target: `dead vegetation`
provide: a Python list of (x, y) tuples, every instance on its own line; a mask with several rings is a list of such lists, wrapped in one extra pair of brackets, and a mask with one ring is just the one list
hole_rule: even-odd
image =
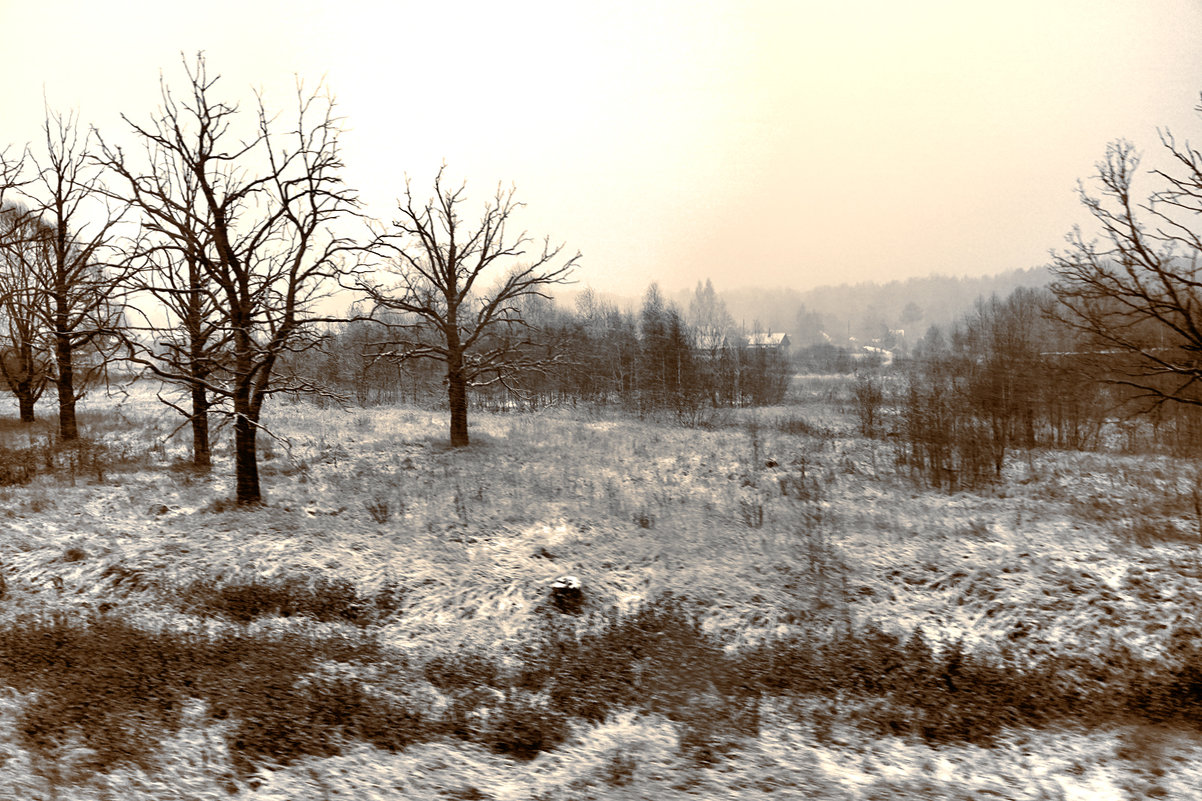
[[(337, 791), (364, 797), (574, 798), (764, 796), (794, 786), (822, 798), (962, 797), (1003, 785), (1010, 799), (1158, 787), (1179, 798), (1195, 792), (1199, 745), (1202, 587), (1191, 464), (1148, 456), (1040, 452), (1008, 464), (999, 485), (952, 495), (917, 488), (881, 441), (861, 438), (850, 413), (817, 400), (704, 430), (554, 409), (526, 416), (484, 416), (470, 448), (445, 450), (437, 412), (387, 408), (351, 414), (296, 405), (277, 410), (265, 508), (238, 509), (217, 480), (177, 469), (184, 443), (162, 440), (156, 409), (134, 392), (122, 406), (100, 399), (80, 410), (85, 433), (115, 463), (74, 473), (62, 464), (0, 489), (0, 566), (7, 590), (0, 609), (0, 681), (11, 690), (0, 714), (0, 789), (17, 796), (170, 798), (169, 787), (188, 787), (194, 797), (316, 797)], [(549, 587), (567, 573), (580, 578), (583, 602), (569, 616), (549, 601)], [(1155, 755), (1124, 745), (1139, 730), (1159, 732)], [(1044, 763), (1025, 761), (1023, 737), (1050, 755)], [(31, 447), (6, 429), (6, 447)], [(959, 777), (922, 766), (950, 763)]]

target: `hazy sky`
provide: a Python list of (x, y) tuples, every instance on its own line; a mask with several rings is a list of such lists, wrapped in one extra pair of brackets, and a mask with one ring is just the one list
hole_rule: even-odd
[(0, 23), (7, 34), (0, 52), (0, 145), (36, 139), (45, 106), (74, 110), (116, 142), (126, 135), (117, 114), (143, 119), (158, 105), (158, 74), (181, 86), (180, 53), (206, 50), (210, 73), (221, 73), (225, 96), (250, 102), (252, 86), (264, 88), (269, 106), (287, 109), (298, 73), (311, 85), (325, 76), (347, 118), (348, 181), (360, 190), (372, 214), (387, 218), (408, 173), (422, 194), (441, 161), (482, 202), (502, 180), (529, 204), (520, 220), (534, 235), (548, 234), (585, 254), (578, 279), (601, 290), (637, 294), (653, 279), (671, 291), (710, 276), (720, 290), (742, 284), (808, 286), (946, 273), (976, 275), (1043, 264), (1074, 222), (1085, 220), (1073, 191), (1115, 137), (1130, 138), (1152, 155), (1158, 124), (1202, 143), (1202, 118), (1194, 111), (1202, 86), (1202, 0), (1038, 0), (1034, 2), (799, 2), (739, 0), (676, 2), (265, 2), (0, 2)]

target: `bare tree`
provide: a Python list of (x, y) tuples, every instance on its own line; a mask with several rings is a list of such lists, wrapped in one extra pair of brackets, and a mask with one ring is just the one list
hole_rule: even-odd
[(1093, 354), (1110, 382), (1129, 388), (1134, 398), (1152, 407), (1168, 402), (1202, 405), (1202, 241), (1202, 152), (1176, 140), (1167, 130), (1159, 137), (1170, 166), (1149, 173), (1160, 185), (1144, 200), (1138, 199), (1134, 185), (1141, 158), (1130, 142), (1118, 141), (1108, 147), (1105, 160), (1097, 164), (1097, 195), (1080, 186), (1079, 197), (1101, 229), (1099, 239), (1087, 239), (1078, 227), (1068, 236), (1069, 248), (1054, 255), (1053, 267), (1059, 278), (1052, 288), (1060, 302), (1060, 319), (1089, 336)]
[(153, 313), (139, 307), (128, 322), (125, 343), (128, 360), (144, 367), (153, 375), (184, 390), (187, 397), (186, 406), (177, 398), (158, 393), (160, 401), (185, 417), (192, 434), (193, 466), (204, 471), (211, 468), (210, 416), (214, 406), (222, 400), (209, 392), (208, 382), (215, 377), (228, 353), (231, 332), (223, 324), (214, 290), (202, 266), (202, 258), (195, 252), (151, 245), (139, 253), (139, 268), (131, 281), (132, 290), (150, 295), (158, 302)]
[[(276, 371), (282, 356), (314, 346), (320, 338), (314, 307), (343, 269), (343, 258), (357, 248), (334, 230), (337, 221), (357, 208), (357, 196), (341, 183), (340, 122), (333, 114), (334, 99), (320, 89), (308, 95), (298, 81), (296, 114), (288, 125), (280, 125), (258, 96), (252, 124), (242, 137), (233, 126), (242, 120), (237, 106), (214, 99), (218, 76), (208, 77), (203, 54), (190, 66), (185, 63), (189, 86), (182, 100), (163, 87), (161, 108), (146, 125), (127, 121), (152, 156), (150, 169), (141, 173), (130, 166), (120, 148), (105, 148), (105, 163), (124, 179), (123, 196), (141, 212), (150, 235), (160, 243), (161, 258), (147, 263), (160, 269), (164, 298), (186, 326), (196, 300), (204, 342), (221, 346), (196, 360), (189, 351), (198, 341), (194, 334), (166, 347), (155, 371), (163, 378), (210, 393), (234, 422), (236, 502), (246, 505), (262, 502), (256, 446), (264, 402), (274, 394), (310, 388)], [(165, 168), (177, 179), (162, 178)]]
[(126, 271), (116, 265), (111, 244), (113, 232), (125, 209), (110, 202), (101, 181), (101, 171), (92, 158), (92, 132), (81, 135), (76, 117), (48, 111), (43, 127), (45, 151), (28, 155), (37, 175), (20, 189), (28, 204), (27, 219), (34, 227), (48, 231), (48, 257), (30, 262), (35, 281), (46, 302), (37, 306), (52, 339), (59, 412), (59, 437), (66, 442), (79, 438), (75, 404), (82, 398), (91, 379), (107, 367), (111, 338), (122, 322), (120, 298)]
[(53, 375), (54, 367), (45, 327), (45, 311), (48, 298), (38, 279), (49, 268), (51, 231), (37, 222), (25, 207), (14, 204), (0, 205), (0, 342), (0, 376), (18, 401), (20, 421), (32, 423), (35, 419), (35, 406)]
[(45, 297), (38, 284), (34, 261), (48, 259), (49, 232), (32, 218), (28, 208), (9, 199), (20, 185), (25, 159), (10, 159), (6, 150), (0, 152), (0, 319), (4, 328), (0, 333), (0, 377), (18, 400), (19, 418), (22, 422), (34, 422), (35, 406), (45, 389), (54, 370), (47, 348), (41, 311)]
[[(128, 280), (132, 291), (155, 301), (131, 311), (124, 337), (126, 359), (148, 370), (152, 375), (185, 391), (188, 404), (159, 392), (158, 399), (184, 417), (192, 432), (193, 467), (203, 470), (211, 469), (210, 411), (222, 398), (210, 392), (209, 380), (216, 380), (222, 360), (227, 356), (232, 334), (221, 313), (221, 299), (206, 263), (214, 249), (213, 218), (202, 197), (194, 164), (163, 147), (158, 139), (142, 137), (145, 172), (137, 173), (121, 150), (101, 144), (103, 164), (121, 179), (124, 189), (115, 191), (141, 213), (142, 225), (139, 234), (126, 244), (129, 262), (137, 267)], [(157, 137), (171, 136), (161, 117), (151, 121)], [(178, 118), (178, 108), (170, 105), (171, 95), (164, 85), (161, 92)]]
[[(524, 232), (511, 238), (506, 228), (521, 204), (515, 200), (515, 190), (498, 189), (476, 226), (465, 224), (459, 207), (465, 202), (465, 184), (453, 189), (444, 186), (445, 165), (434, 178), (434, 197), (419, 206), (407, 181), (404, 200), (398, 202), (400, 217), (391, 230), (375, 239), (374, 250), (392, 258), (385, 270), (400, 279), (387, 286), (366, 276), (357, 283), (369, 296), (377, 309), (399, 313), (404, 318), (388, 324), (397, 335), (379, 350), (379, 355), (395, 359), (432, 359), (445, 365), (450, 417), (450, 440), (452, 447), (468, 446), (467, 395), (468, 387), (510, 382), (523, 371), (543, 369), (550, 360), (530, 353), (529, 325), (520, 314), (520, 301), (531, 296), (547, 297), (546, 287), (566, 282), (581, 254), (559, 262), (563, 245), (552, 246), (548, 237), (535, 255), (526, 259), (526, 247), (533, 240)], [(482, 277), (494, 269), (505, 271), (491, 289), (481, 286)]]

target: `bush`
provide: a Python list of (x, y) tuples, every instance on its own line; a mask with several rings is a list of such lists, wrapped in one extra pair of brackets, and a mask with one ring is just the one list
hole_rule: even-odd
[[(709, 763), (727, 751), (739, 735), (755, 736), (759, 726), (759, 700), (763, 695), (854, 700), (847, 708), (851, 720), (878, 733), (914, 736), (935, 744), (962, 742), (989, 745), (1004, 726), (1031, 725), (1115, 708), (1106, 698), (1080, 690), (1075, 681), (1053, 681), (1055, 674), (1071, 675), (1075, 667), (1066, 663), (1025, 668), (1004, 660), (994, 664), (953, 647), (936, 652), (918, 635), (904, 641), (873, 626), (814, 641), (798, 638), (767, 644), (736, 657), (728, 656), (717, 642), (702, 632), (685, 599), (668, 596), (626, 618), (613, 617), (602, 631), (578, 637), (568, 629), (551, 626), (517, 678), (519, 686), (547, 694), (551, 707), (566, 715), (596, 722), (623, 708), (636, 708), (660, 713), (681, 725), (681, 745), (698, 760)], [(474, 680), (495, 683), (497, 677), (480, 672), (457, 680), (462, 687)]]
[(331, 755), (343, 738), (366, 737), (382, 747), (399, 747), (421, 732), (420, 715), (365, 696), (362, 689), (347, 681), (304, 682), (300, 679), (325, 661), (378, 661), (379, 649), (365, 641), (315, 641), (294, 634), (265, 639), (238, 634), (216, 637), (170, 632), (144, 632), (110, 615), (88, 620), (70, 620), (61, 615), (50, 619), (24, 619), (0, 627), (0, 681), (34, 697), (20, 713), (16, 735), (24, 746), (44, 758), (52, 758), (57, 749), (77, 737), (94, 754), (83, 769), (106, 770), (123, 763), (145, 764), (164, 738), (179, 727), (182, 709), (190, 699), (204, 700), (210, 718), (234, 720), (229, 736), (235, 766), (247, 773), (264, 760), (284, 762), (306, 755)]
[(798, 436), (806, 436), (826, 440), (833, 438), (834, 434), (830, 429), (813, 423), (804, 417), (797, 415), (790, 415), (776, 419), (775, 426), (781, 433)]
[(36, 473), (36, 461), (37, 454), (34, 448), (16, 449), (0, 448), (0, 486), (24, 485), (30, 482)]
[(1202, 730), (1202, 644), (1193, 631), (1177, 630), (1171, 639), (1175, 646), (1171, 664), (1167, 670), (1141, 675), (1134, 685), (1130, 703), (1133, 712), (1140, 713), (1155, 722), (1174, 721), (1188, 724)]
[(266, 761), (284, 765), (305, 756), (329, 757), (340, 752), (344, 740), (361, 740), (380, 748), (396, 751), (436, 733), (436, 729), (420, 712), (368, 694), (360, 681), (342, 677), (325, 677), (297, 682), (296, 673), (275, 672), (246, 676), (237, 691), (251, 699), (232, 711), (238, 720), (229, 738), (235, 767), (245, 774), (252, 773), (257, 764)]
[(741, 737), (754, 738), (760, 734), (760, 706), (758, 698), (708, 694), (698, 698), (687, 712), (679, 716), (680, 728), (679, 741), (681, 749), (696, 762), (705, 765), (713, 764), (737, 747)]
[(399, 695), (372, 693), (355, 674), (360, 666), (404, 671), (408, 666), (361, 634), (323, 641), (297, 634), (251, 636), (244, 628), (220, 635), (142, 631), (115, 617), (20, 619), (0, 626), (0, 681), (31, 697), (19, 715), (15, 737), (37, 756), (49, 760), (74, 739), (90, 751), (84, 770), (107, 770), (123, 762), (147, 766), (158, 745), (180, 726), (182, 711), (193, 699), (202, 701), (210, 719), (226, 721), (233, 764), (245, 776), (264, 763), (285, 764), (307, 756), (331, 756), (350, 740), (392, 750), (445, 735), (468, 739), (515, 759), (529, 759), (564, 742), (572, 718), (598, 722), (625, 708), (659, 713), (678, 724), (682, 751), (700, 764), (710, 764), (730, 753), (742, 737), (757, 736), (763, 696), (817, 700), (819, 732), (838, 718), (878, 734), (912, 737), (932, 743), (992, 744), (1003, 727), (1038, 726), (1061, 720), (1091, 723), (1122, 717), (1154, 721), (1202, 722), (1202, 637), (1188, 628), (1171, 637), (1169, 664), (1141, 661), (1119, 645), (1095, 658), (1055, 658), (1036, 664), (1019, 663), (1005, 654), (985, 660), (956, 646), (935, 649), (918, 634), (905, 639), (871, 626), (826, 635), (781, 639), (732, 657), (700, 626), (696, 609), (687, 599), (666, 594), (632, 615), (611, 614), (597, 629), (578, 635), (575, 622), (549, 615), (537, 640), (526, 645), (517, 668), (506, 670), (494, 656), (466, 651), (438, 656), (422, 666), (424, 678), (450, 698), (444, 712), (418, 706)]
[(534, 759), (541, 751), (553, 749), (565, 741), (570, 731), (567, 717), (560, 711), (550, 706), (529, 693), (518, 690), (508, 693), (500, 705), (490, 711), (483, 719), (483, 725), (473, 733), (473, 739), (500, 753), (522, 760)]
[(1107, 699), (1074, 693), (1075, 681), (1054, 681), (1055, 674), (1070, 675), (1074, 666), (1068, 663), (1021, 667), (1009, 661), (988, 662), (954, 646), (935, 652), (918, 633), (906, 641), (870, 626), (859, 631), (847, 632), (819, 644), (796, 640), (765, 645), (742, 656), (740, 671), (747, 685), (775, 695), (842, 696), (867, 702), (851, 713), (858, 722), (884, 734), (916, 736), (930, 743), (971, 743), (988, 746), (1004, 726), (1039, 725), (1058, 719), (1110, 711)]
[(629, 617), (612, 616), (603, 630), (577, 638), (570, 629), (551, 626), (538, 648), (530, 655), (518, 680), (520, 685), (547, 694), (551, 708), (565, 715), (598, 723), (617, 710), (633, 708), (659, 713), (679, 724), (681, 748), (699, 763), (708, 764), (728, 753), (741, 736), (756, 736), (759, 731), (759, 688), (748, 688), (738, 670), (738, 662), (727, 656), (717, 642), (703, 633), (688, 600), (668, 594)]
[(237, 622), (245, 623), (266, 616), (307, 616), (323, 622), (339, 621), (362, 625), (378, 622), (398, 610), (403, 600), (402, 588), (390, 584), (372, 597), (362, 596), (353, 583), (345, 579), (319, 577), (313, 580), (303, 576), (286, 576), (272, 580), (257, 578), (216, 587), (206, 581), (196, 581), (181, 593), (181, 601), (185, 609), (201, 613), (221, 615)]
[(865, 375), (859, 375), (853, 387), (853, 395), (860, 432), (865, 437), (872, 438), (876, 436), (881, 419), (881, 410), (885, 400), (884, 391), (878, 379)]
[(436, 656), (427, 662), (424, 669), (425, 678), (434, 686), (444, 692), (449, 693), (480, 687), (498, 687), (501, 683), (501, 670), (491, 657), (479, 653), (463, 652), (461, 653)]
[(118, 449), (95, 440), (81, 439), (65, 443), (55, 442), (48, 436), (36, 438), (29, 446), (12, 448), (0, 446), (0, 486), (21, 485), (28, 484), (38, 473), (53, 474), (67, 478), (73, 483), (78, 479), (87, 477), (101, 484), (109, 472), (116, 468), (138, 467), (146, 463), (147, 453), (129, 446)]
[(1005, 455), (1005, 440), (998, 436), (998, 431), (977, 415), (964, 397), (964, 376), (957, 372), (959, 365), (948, 359), (933, 359), (917, 363), (908, 376), (906, 390), (899, 400), (900, 437), (897, 441), (899, 465), (906, 465), (915, 481), (953, 492), (987, 486), (1000, 477)]

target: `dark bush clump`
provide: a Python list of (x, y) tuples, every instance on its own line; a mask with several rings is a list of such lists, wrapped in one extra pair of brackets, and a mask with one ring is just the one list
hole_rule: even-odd
[(298, 683), (295, 674), (266, 674), (246, 677), (239, 691), (254, 701), (228, 711), (238, 719), (230, 741), (235, 767), (248, 774), (262, 761), (286, 764), (304, 756), (331, 756), (338, 753), (344, 740), (365, 741), (377, 747), (395, 751), (427, 738), (432, 728), (420, 711), (400, 706), (369, 695), (361, 682), (345, 678), (309, 679)]
[(568, 718), (560, 711), (521, 691), (511, 691), (497, 706), (492, 708), (465, 732), (472, 740), (482, 743), (496, 752), (521, 760), (534, 759), (540, 752), (553, 749), (566, 740), (569, 732)]
[(425, 678), (433, 685), (443, 692), (448, 693), (483, 687), (496, 688), (502, 684), (500, 668), (492, 658), (484, 654), (472, 652), (461, 653), (437, 656), (428, 661), (424, 668)]
[(356, 681), (309, 676), (321, 663), (379, 661), (379, 649), (367, 641), (315, 641), (295, 634), (268, 638), (239, 634), (214, 637), (182, 633), (141, 631), (110, 615), (82, 622), (61, 617), (18, 621), (0, 629), (0, 681), (21, 691), (37, 693), (19, 717), (18, 736), (27, 749), (48, 758), (75, 737), (95, 753), (87, 769), (104, 771), (122, 762), (144, 765), (165, 737), (178, 728), (182, 710), (190, 699), (203, 700), (210, 718), (234, 720), (229, 740), (235, 765), (246, 773), (265, 761), (285, 763), (305, 755), (332, 755), (344, 739), (362, 739), (384, 748), (398, 749), (425, 735), (426, 725), (421, 713), (369, 696)]
[(564, 712), (521, 688), (512, 686), (512, 682), (491, 657), (474, 652), (434, 657), (425, 666), (424, 675), (430, 683), (451, 697), (451, 704), (442, 724), (445, 732), (459, 738), (482, 743), (498, 752), (519, 759), (532, 759), (541, 751), (555, 747), (568, 736), (568, 719)]
[(831, 430), (820, 425), (813, 423), (801, 416), (792, 415), (783, 417), (776, 420), (775, 427), (782, 433), (798, 436), (806, 436), (821, 439), (831, 439), (834, 435)]
[(1133, 685), (1130, 703), (1132, 710), (1156, 722), (1177, 721), (1202, 730), (1202, 643), (1193, 634), (1179, 631), (1173, 637), (1174, 651), (1171, 655), (1172, 663), (1167, 669), (1155, 672), (1145, 671)]
[(598, 723), (614, 711), (626, 708), (644, 709), (662, 714), (681, 726), (681, 745), (700, 762), (709, 763), (728, 751), (740, 736), (756, 736), (759, 731), (759, 690), (744, 687), (735, 662), (726, 655), (717, 642), (703, 632), (688, 600), (668, 594), (629, 617), (614, 616), (604, 630), (578, 638), (567, 629), (552, 626), (527, 661), (519, 680), (522, 687), (547, 693), (551, 706), (565, 715)]
[(342, 621), (358, 625), (377, 623), (399, 609), (403, 599), (403, 591), (395, 585), (389, 585), (373, 596), (363, 597), (349, 580), (319, 577), (315, 581), (298, 575), (271, 580), (255, 579), (216, 587), (205, 581), (195, 582), (181, 593), (184, 607), (191, 611), (220, 615), (242, 623), (268, 616), (306, 616), (324, 622)]
[(143, 466), (147, 461), (147, 453), (129, 448), (118, 449), (95, 440), (81, 439), (68, 442), (56, 442), (48, 435), (38, 437), (25, 447), (0, 447), (0, 486), (24, 485), (40, 474), (56, 474), (73, 482), (80, 478), (103, 482), (110, 471)]
[(34, 448), (0, 448), (0, 486), (24, 485), (29, 483), (36, 474), (38, 454)]
[(1082, 713), (1089, 707), (1099, 709), (1103, 699), (1082, 696), (1073, 682), (1053, 681), (1055, 674), (1067, 672), (1070, 665), (1021, 666), (1007, 662), (992, 663), (953, 646), (935, 652), (919, 633), (905, 640), (870, 626), (859, 631), (843, 633), (825, 642), (786, 641), (764, 646), (741, 656), (740, 673), (746, 685), (772, 695), (841, 696), (874, 701), (857, 713), (859, 722), (885, 734), (917, 736), (934, 744), (964, 742), (988, 745), (1005, 726), (1036, 725)]
[(733, 677), (721, 648), (702, 633), (685, 600), (668, 596), (626, 618), (614, 617), (604, 631), (579, 638), (553, 627), (529, 659), (520, 679), (520, 686), (532, 689), (546, 689), (555, 707), (572, 716), (592, 721), (601, 721), (614, 709), (639, 705), (669, 714), (687, 705), (692, 697), (713, 687), (724, 688)]
[(246, 775), (262, 764), (285, 764), (305, 756), (331, 756), (349, 740), (394, 750), (437, 737), (461, 737), (516, 759), (529, 759), (564, 742), (573, 718), (596, 722), (623, 708), (656, 712), (677, 723), (683, 752), (706, 765), (727, 756), (742, 738), (759, 734), (761, 698), (811, 699), (820, 730), (838, 719), (883, 734), (918, 738), (934, 744), (963, 742), (989, 746), (1003, 727), (1040, 725), (1062, 720), (1097, 723), (1118, 717), (1202, 723), (1202, 643), (1187, 631), (1173, 638), (1169, 665), (1142, 661), (1116, 646), (1100, 657), (1049, 659), (1039, 664), (1020, 663), (1004, 654), (987, 659), (955, 647), (934, 648), (919, 635), (903, 639), (872, 626), (818, 637), (780, 640), (732, 657), (701, 628), (695, 608), (684, 597), (664, 596), (631, 616), (612, 615), (599, 629), (578, 635), (574, 620), (548, 615), (540, 640), (525, 645), (520, 666), (510, 671), (493, 655), (462, 651), (434, 658), (421, 668), (426, 679), (448, 697), (447, 710), (439, 715), (393, 694), (375, 693), (354, 675), (359, 664), (405, 671), (404, 661), (386, 654), (363, 633), (341, 640), (318, 640), (299, 634), (253, 636), (243, 628), (221, 636), (140, 630), (116, 617), (24, 619), (0, 626), (0, 682), (33, 696), (19, 716), (17, 738), (36, 755), (52, 759), (61, 747), (77, 739), (94, 754), (84, 769), (105, 770), (122, 763), (147, 764), (155, 749), (180, 725), (183, 708), (199, 699), (211, 719), (227, 721), (234, 766)]
[(679, 740), (682, 750), (700, 764), (709, 765), (728, 755), (738, 745), (741, 738), (754, 738), (760, 734), (760, 706), (758, 698), (709, 694), (696, 698), (686, 714), (678, 714), (676, 718), (680, 726)]

